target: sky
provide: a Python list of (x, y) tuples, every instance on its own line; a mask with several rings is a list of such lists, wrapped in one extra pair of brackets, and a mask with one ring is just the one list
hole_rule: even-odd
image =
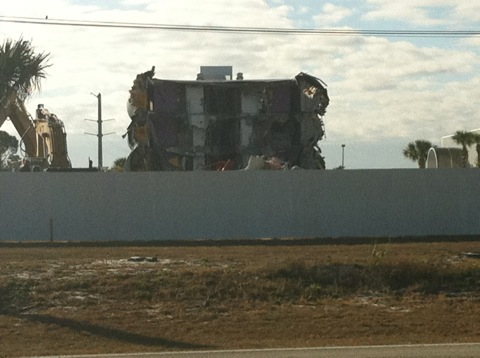
[[(302, 71), (320, 78), (327, 84), (330, 101), (325, 117), (326, 137), (320, 143), (328, 170), (342, 165), (342, 144), (344, 144), (344, 164), (347, 169), (415, 168), (417, 164), (404, 158), (402, 151), (409, 142), (419, 139), (429, 140), (436, 145), (441, 145), (441, 138), (458, 130), (472, 130), (480, 127), (478, 102), (480, 97), (480, 36), (449, 37), (372, 35), (231, 33), (153, 29), (62, 26), (47, 24), (59, 20), (92, 21), (151, 24), (332, 30), (431, 31), (480, 31), (480, 2), (457, 0), (340, 0), (336, 1), (302, 0), (249, 0), (237, 1), (215, 0), (105, 0), (19, 0), (0, 3), (0, 37), (2, 41), (22, 38), (31, 41), (36, 52), (50, 53), (50, 64), (40, 92), (32, 95), (26, 102), (28, 111), (34, 115), (37, 104), (42, 104), (65, 122), (69, 154), (74, 167), (86, 167), (90, 157), (97, 166), (97, 94), (102, 93), (103, 166), (111, 166), (115, 159), (127, 156), (130, 151), (126, 139), (121, 138), (130, 122), (126, 109), (129, 90), (136, 75), (156, 66), (156, 79), (194, 80), (202, 65), (233, 66), (233, 72), (243, 72), (245, 79), (279, 79), (292, 78)], [(36, 24), (14, 23), (5, 20), (26, 17), (42, 21)], [(16, 134), (11, 123), (6, 122), (1, 129)]]

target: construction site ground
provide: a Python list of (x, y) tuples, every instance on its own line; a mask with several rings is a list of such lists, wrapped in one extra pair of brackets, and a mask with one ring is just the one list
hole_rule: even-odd
[(256, 240), (241, 242), (135, 243), (0, 243), (0, 357), (6, 357), (195, 350), (402, 344), (480, 342), (480, 261), (477, 257), (480, 245), (474, 241), (437, 241), (431, 238), (427, 242), (394, 242), (367, 240), (355, 242), (326, 243), (315, 240)]

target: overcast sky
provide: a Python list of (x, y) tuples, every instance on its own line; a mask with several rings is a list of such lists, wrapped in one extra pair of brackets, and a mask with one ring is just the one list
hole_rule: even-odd
[[(104, 137), (104, 166), (110, 166), (116, 158), (128, 156), (130, 149), (122, 137), (130, 121), (126, 111), (128, 91), (136, 75), (156, 66), (156, 78), (173, 79), (195, 79), (201, 65), (232, 65), (235, 72), (243, 72), (246, 79), (271, 79), (292, 78), (301, 71), (317, 76), (327, 83), (331, 101), (325, 117), (326, 137), (320, 144), (329, 170), (341, 164), (341, 144), (345, 144), (345, 165), (347, 169), (390, 168), (415, 168), (416, 164), (405, 159), (401, 151), (409, 142), (418, 139), (427, 139), (440, 146), (441, 137), (459, 130), (479, 129), (480, 70), (480, 37), (431, 37), (347, 36), (312, 34), (295, 35), (194, 32), (151, 29), (85, 27), (48, 25), (48, 21), (65, 20), (99, 21), (156, 24), (314, 29), (465, 31), (479, 30), (480, 16), (480, 2), (460, 0), (347, 0), (329, 1), (307, 0), (247, 0), (241, 1), (213, 0), (126, 0), (122, 1), (68, 0), (17, 0), (0, 3), (0, 20), (16, 17), (47, 18), (46, 24), (29, 24), (0, 21), (0, 32), (2, 40), (23, 38), (31, 41), (37, 52), (50, 52), (52, 65), (47, 71), (47, 79), (42, 82), (42, 92), (27, 100), (27, 108), (33, 114), (38, 103), (42, 103), (64, 121), (68, 136), (68, 148), (73, 165), (77, 167), (87, 166), (89, 157), (97, 164), (97, 137), (85, 133), (97, 133), (97, 124), (84, 119), (97, 119), (97, 100), (92, 94), (102, 93), (103, 120), (114, 119), (103, 124), (103, 133), (115, 132)], [(5, 123), (2, 129), (14, 133), (11, 123)]]

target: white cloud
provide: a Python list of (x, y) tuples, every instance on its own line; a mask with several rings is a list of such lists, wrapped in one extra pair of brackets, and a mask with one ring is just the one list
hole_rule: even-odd
[(345, 7), (337, 6), (331, 3), (327, 3), (323, 5), (321, 13), (313, 17), (314, 21), (319, 25), (317, 26), (324, 28), (327, 26), (331, 26), (336, 24), (347, 18), (352, 15), (353, 11), (350, 9)]
[[(376, 138), (410, 138), (415, 139), (418, 137), (437, 138), (456, 130), (453, 128), (463, 128), (467, 118), (471, 127), (475, 127), (476, 110), (472, 103), (473, 96), (480, 94), (480, 90), (476, 85), (480, 79), (474, 72), (479, 63), (480, 58), (472, 52), (463, 52), (433, 48), (418, 48), (408, 42), (391, 42), (383, 39), (371, 38), (359, 41), (357, 47), (350, 47), (341, 54), (337, 52), (337, 57), (332, 65), (334, 70), (330, 75), (338, 74), (339, 81), (329, 82), (331, 102), (326, 119), (330, 138), (349, 138), (356, 140), (372, 141)], [(470, 80), (462, 82), (461, 77), (473, 75)]]
[(456, 6), (453, 15), (455, 19), (459, 19), (471, 21), (473, 24), (477, 25), (480, 20), (480, 3), (476, 2), (464, 1), (460, 1)]
[(387, 2), (383, 0), (370, 0), (369, 3), (375, 5), (375, 9), (370, 11), (363, 16), (364, 19), (369, 20), (392, 20), (403, 21), (409, 23), (420, 24), (425, 26), (432, 25), (437, 25), (445, 20), (440, 21), (435, 19), (431, 19), (425, 9), (418, 6), (407, 1), (405, 2)]
[[(86, 118), (96, 119), (98, 101), (90, 93), (102, 93), (104, 119), (116, 119), (104, 124), (104, 132), (116, 131), (116, 135), (105, 139), (104, 152), (111, 156), (103, 162), (109, 166), (116, 157), (124, 156), (130, 152), (126, 142), (120, 138), (130, 121), (126, 111), (128, 91), (136, 74), (156, 66), (157, 78), (180, 79), (194, 79), (201, 65), (232, 65), (235, 71), (243, 71), (246, 79), (265, 78), (291, 78), (302, 70), (317, 76), (327, 83), (331, 100), (325, 119), (329, 140), (358, 140), (387, 142), (394, 138), (405, 138), (406, 142), (422, 137), (437, 138), (466, 126), (477, 129), (477, 104), (480, 94), (479, 55), (468, 45), (477, 40), (462, 41), (448, 50), (437, 47), (419, 47), (405, 40), (400, 41), (373, 37), (350, 36), (288, 35), (254, 35), (202, 32), (185, 32), (157, 30), (113, 29), (0, 23), (1, 38), (17, 39), (22, 33), (25, 39), (31, 39), (37, 50), (51, 53), (53, 66), (48, 69), (48, 77), (43, 83), (43, 92), (34, 96), (26, 103), (32, 113), (38, 103), (42, 103), (64, 120), (69, 140), (69, 147), (74, 165), (84, 165), (88, 156), (96, 157), (96, 138), (85, 137), (84, 132), (95, 132), (95, 123), (84, 122)], [(294, 10), (282, 1), (273, 6), (262, 0), (236, 2), (215, 0), (195, 1), (179, 0), (175, 2), (138, 0), (123, 1), (124, 8), (108, 9), (60, 0), (39, 2), (31, 1), (10, 2), (2, 15), (59, 18), (173, 24), (272, 27), (292, 27)], [(414, 4), (425, 6), (437, 3), (443, 6), (452, 1), (407, 1), (396, 4), (388, 1), (370, 0), (370, 5), (375, 6), (370, 18), (393, 18), (393, 14), (420, 21), (430, 16)], [(353, 10), (336, 5), (333, 1), (324, 6), (317, 20), (334, 25), (352, 15)], [(455, 17), (472, 10), (458, 3)]]
[(467, 23), (476, 24), (480, 19), (480, 4), (476, 2), (466, 2), (462, 0), (406, 0), (399, 2), (394, 2), (387, 0), (366, 0), (372, 9), (363, 16), (366, 20), (392, 20), (401, 21), (421, 26), (430, 26), (443, 25), (454, 26), (457, 30), (459, 25), (464, 27)]
[(301, 14), (306, 14), (310, 12), (310, 8), (306, 6), (301, 6), (300, 8), (299, 6), (298, 13)]

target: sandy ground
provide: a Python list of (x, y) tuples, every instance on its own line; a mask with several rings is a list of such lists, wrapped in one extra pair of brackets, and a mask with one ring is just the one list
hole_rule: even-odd
[(16, 244), (0, 246), (0, 357), (216, 349), (270, 348), (289, 347), (462, 342), (480, 342), (480, 260), (465, 257), (460, 253), (476, 251), (476, 243), (469, 242), (339, 245), (272, 245), (261, 242), (257, 245), (233, 246), (115, 246), (93, 247), (74, 245), (26, 245)]

